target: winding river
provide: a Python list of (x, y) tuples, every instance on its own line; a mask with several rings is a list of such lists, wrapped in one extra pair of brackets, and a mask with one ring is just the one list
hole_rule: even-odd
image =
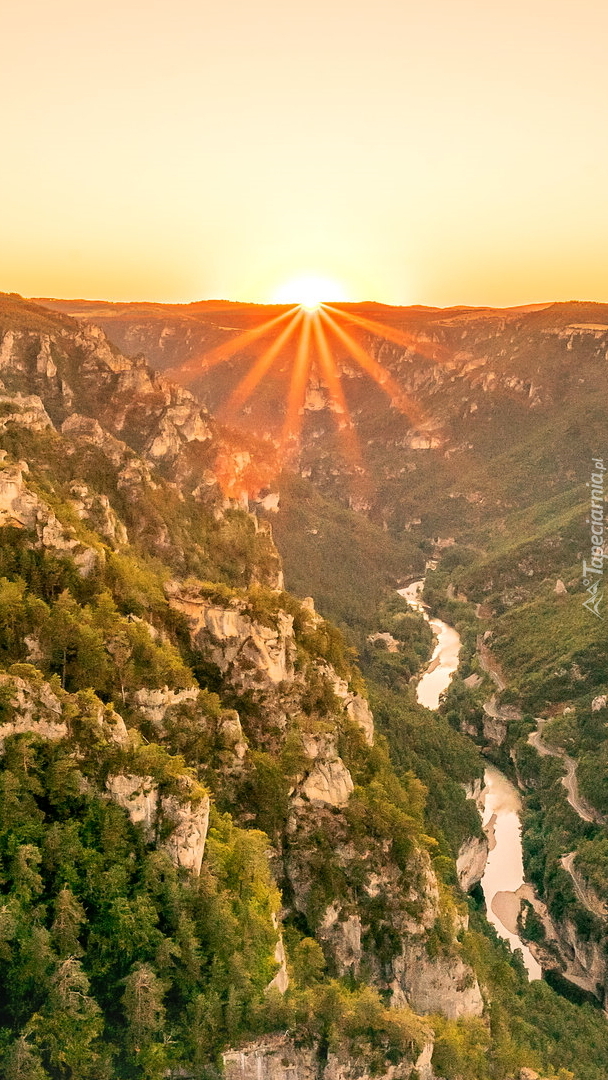
[[(508, 941), (513, 949), (520, 949), (529, 979), (542, 978), (542, 969), (530, 951), (517, 934), (517, 920), (521, 899), (531, 894), (531, 887), (525, 885), (520, 820), (521, 798), (515, 786), (496, 767), (488, 766), (484, 774), (484, 788), (478, 800), (484, 829), (488, 837), (490, 850), (481, 885), (486, 903), (488, 921), (495, 927), (499, 936)], [(424, 583), (421, 579), (398, 591), (409, 605), (429, 622), (437, 640), (430, 662), (417, 685), (417, 701), (430, 709), (437, 709), (442, 692), (448, 687), (451, 678), (458, 666), (461, 641), (457, 631), (439, 619), (430, 618), (420, 596)]]

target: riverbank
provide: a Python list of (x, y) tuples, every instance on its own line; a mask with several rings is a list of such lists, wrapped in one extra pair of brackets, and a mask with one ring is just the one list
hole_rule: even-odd
[[(482, 823), (488, 842), (488, 854), (481, 878), (481, 885), (486, 902), (488, 920), (503, 939), (507, 940), (513, 949), (519, 949), (530, 980), (542, 978), (542, 967), (517, 932), (517, 919), (521, 905), (520, 891), (523, 886), (533, 894), (532, 887), (524, 881), (520, 815), (521, 809), (521, 797), (512, 783), (495, 766), (488, 766), (485, 772), (483, 789), (474, 795), (482, 816)], [(438, 708), (441, 695), (447, 688), (453, 675), (458, 667), (461, 642), (458, 632), (442, 620), (431, 618), (425, 605), (420, 598), (424, 582), (418, 581), (399, 591), (401, 596), (430, 623), (437, 640), (430, 662), (417, 684), (417, 701), (433, 711)]]
[[(606, 923), (608, 904), (584, 877), (584, 867), (577, 866), (578, 845), (584, 833), (569, 824), (569, 815), (558, 821), (560, 812), (550, 789), (554, 783), (565, 791), (564, 799), (585, 826), (606, 826), (608, 819), (586, 801), (579, 790), (576, 761), (561, 748), (545, 740), (543, 729), (547, 721), (537, 718), (535, 731), (521, 725), (522, 712), (515, 704), (501, 704), (499, 694), (507, 688), (507, 679), (490, 648), (491, 634), (488, 630), (476, 634), (476, 667), (494, 683), (494, 692), (479, 690), (469, 714), (457, 696), (461, 732), (485, 744), (485, 753), (493, 759), (495, 747), (500, 765), (519, 788), (515, 787), (518, 803), (523, 806), (521, 791), (530, 796), (529, 805), (537, 810), (540, 796), (542, 819), (528, 818), (528, 849), (533, 848), (536, 869), (542, 856), (548, 857), (553, 868), (540, 883), (543, 899), (525, 882), (517, 888), (498, 890), (493, 897), (486, 896), (488, 917), (502, 936), (523, 933), (528, 949), (549, 979), (556, 976), (561, 993), (567, 994), (568, 984), (604, 1005), (608, 999), (608, 962), (606, 957)], [(565, 774), (558, 778), (554, 772), (540, 771), (531, 758), (514, 747), (518, 737), (529, 744), (541, 758), (553, 757), (560, 760)], [(595, 850), (602, 856), (601, 835)], [(504, 934), (496, 924), (495, 917), (509, 933)], [(599, 695), (595, 711), (603, 706)], [(446, 612), (439, 602), (439, 609), (446, 618)], [(449, 599), (453, 609), (456, 596)], [(475, 616), (483, 614), (478, 605)], [(464, 682), (477, 691), (476, 684)], [(459, 625), (455, 612), (452, 619)]]

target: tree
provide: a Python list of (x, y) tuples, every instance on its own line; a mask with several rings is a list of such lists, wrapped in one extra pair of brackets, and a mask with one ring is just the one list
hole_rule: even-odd
[(47, 629), (51, 658), (51, 667), (60, 674), (62, 687), (77, 690), (90, 686), (97, 690), (103, 691), (107, 687), (109, 663), (108, 655), (104, 647), (102, 632), (94, 624), (90, 607), (81, 607), (65, 589), (52, 607)]
[(126, 634), (122, 631), (118, 631), (106, 641), (106, 648), (113, 660), (117, 670), (120, 682), (121, 695), (123, 706), (126, 702), (125, 685), (126, 680), (130, 672), (130, 662), (133, 650)]
[(32, 1018), (32, 1028), (35, 1033), (37, 1044), (51, 1067), (59, 1077), (69, 1080), (97, 1080), (105, 1072), (99, 1039), (103, 1028), (101, 1010), (89, 993), (89, 981), (79, 961), (73, 957), (67, 957), (59, 965), (52, 979), (48, 998), (42, 1010)]
[(69, 888), (64, 887), (57, 896), (54, 902), (54, 919), (51, 929), (53, 944), (59, 956), (63, 958), (70, 956), (74, 957), (82, 955), (83, 951), (80, 945), (78, 938), (80, 927), (87, 919), (84, 910)]
[(27, 1035), (21, 1035), (13, 1044), (8, 1052), (4, 1069), (4, 1080), (48, 1080), (49, 1075), (42, 1064), (38, 1050), (27, 1042)]
[(165, 1010), (163, 1002), (165, 987), (148, 964), (140, 963), (135, 965), (124, 981), (125, 989), (122, 999), (124, 1012), (128, 1027), (128, 1041), (133, 1051), (137, 1053), (151, 1045), (163, 1031), (165, 1020)]

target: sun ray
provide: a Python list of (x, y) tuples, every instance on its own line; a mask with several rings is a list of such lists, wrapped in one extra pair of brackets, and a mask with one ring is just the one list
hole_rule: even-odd
[(304, 316), (302, 310), (297, 309), (291, 321), (269, 347), (263, 352), (254, 365), (239, 383), (220, 412), (226, 414), (238, 410), (249, 398), (261, 380), (270, 368)]
[(440, 363), (447, 357), (446, 349), (438, 343), (426, 343), (419, 340), (413, 333), (396, 328), (389, 325), (354, 313), (350, 311), (344, 311), (329, 304), (323, 304), (325, 309), (346, 320), (351, 322), (375, 335), (412, 350), (425, 359), (434, 360)]
[(306, 392), (312, 359), (310, 346), (311, 330), (311, 318), (304, 318), (302, 325), (290, 386), (287, 410), (283, 427), (282, 442), (285, 447), (293, 439), (298, 437), (302, 423), (302, 411), (306, 397)]
[(397, 383), (387, 371), (343, 328), (322, 308), (319, 315), (347, 348), (350, 354), (362, 368), (391, 398), (395, 405), (414, 422), (419, 423), (423, 418), (421, 410)]
[(299, 306), (292, 306), (289, 310), (256, 327), (241, 333), (237, 336), (209, 351), (191, 358), (183, 364), (167, 370), (164, 375), (171, 380), (186, 385), (195, 378), (230, 358), (258, 339), (265, 336), (282, 322), (300, 311)]
[[(405, 415), (412, 426), (429, 429), (432, 425), (420, 407), (388, 371), (359, 340), (364, 332), (424, 355), (424, 345), (407, 331), (384, 325), (374, 320), (321, 301), (314, 305), (302, 301), (263, 323), (241, 333), (206, 353), (190, 359), (184, 365), (165, 373), (185, 385), (256, 343), (251, 364), (218, 413), (226, 421), (246, 403), (282, 353), (290, 367), (291, 372), (279, 445), (279, 456), (292, 452), (300, 444), (307, 390), (313, 365), (326, 388), (340, 439), (344, 444), (345, 455), (354, 467), (354, 476), (358, 474), (357, 484), (364, 483), (365, 468), (355, 426), (348, 407), (335, 352), (336, 347), (328, 337), (338, 340), (337, 356), (347, 354), (391, 398), (391, 403)], [(441, 346), (429, 342), (427, 358), (437, 360)], [(293, 336), (296, 343), (284, 351)], [(350, 323), (352, 333), (345, 328), (344, 322)]]
[(339, 433), (345, 444), (349, 457), (358, 465), (361, 461), (361, 454), (352, 418), (345, 397), (344, 393), (319, 315), (316, 311), (311, 317), (313, 335), (317, 349), (321, 371), (331, 400), (338, 416), (343, 416), (343, 423), (338, 422)]

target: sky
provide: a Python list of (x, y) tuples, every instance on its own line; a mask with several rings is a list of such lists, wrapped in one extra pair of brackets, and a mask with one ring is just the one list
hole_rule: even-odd
[(305, 275), (329, 279), (327, 299), (377, 300), (392, 304), (483, 304), (501, 306), (569, 299), (608, 300), (608, 4), (603, 0), (314, 0), (102, 0), (1, 0), (0, 131), (0, 289), (24, 295), (185, 302), (213, 297), (264, 302), (286, 296), (286, 284)]

